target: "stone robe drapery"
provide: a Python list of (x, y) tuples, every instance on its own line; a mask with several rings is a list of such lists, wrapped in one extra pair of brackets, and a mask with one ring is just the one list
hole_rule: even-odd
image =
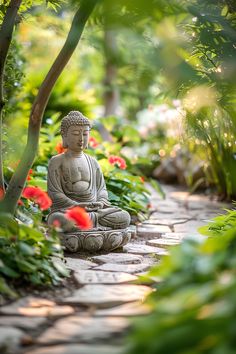
[(64, 211), (69, 208), (76, 205), (81, 204), (87, 204), (97, 202), (101, 202), (105, 206), (109, 206), (108, 195), (105, 184), (103, 175), (100, 167), (97, 161), (92, 157), (86, 154), (84, 154), (87, 162), (90, 176), (89, 177), (89, 185), (87, 190), (83, 191), (83, 193), (78, 193), (72, 192), (70, 186), (71, 180), (71, 169), (69, 160), (66, 154), (62, 153), (51, 158), (48, 169), (48, 193), (53, 202), (51, 212)]

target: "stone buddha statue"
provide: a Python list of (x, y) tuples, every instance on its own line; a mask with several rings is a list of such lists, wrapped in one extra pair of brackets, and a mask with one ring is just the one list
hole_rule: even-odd
[[(59, 221), (63, 231), (61, 239), (65, 247), (69, 250), (74, 252), (82, 250), (90, 251), (107, 250), (111, 250), (122, 246), (128, 242), (130, 238), (130, 232), (128, 228), (130, 221), (130, 217), (127, 212), (117, 207), (110, 204), (103, 175), (97, 160), (82, 151), (87, 148), (91, 126), (91, 122), (78, 111), (72, 111), (62, 119), (61, 126), (61, 132), (63, 143), (63, 147), (68, 149), (66, 152), (55, 156), (50, 160), (48, 168), (48, 193), (53, 202), (51, 211), (48, 217), (48, 224), (51, 225), (57, 220)], [(75, 227), (73, 223), (64, 216), (65, 211), (74, 206), (79, 206), (84, 208), (88, 212), (93, 224), (93, 229), (86, 232)]]

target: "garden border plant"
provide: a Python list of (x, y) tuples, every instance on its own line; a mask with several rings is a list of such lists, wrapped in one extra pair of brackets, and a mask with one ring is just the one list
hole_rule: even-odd
[(156, 277), (162, 279), (161, 283), (154, 284), (155, 291), (149, 296), (148, 300), (152, 310), (151, 314), (134, 321), (134, 328), (128, 340), (128, 354), (140, 354), (144, 352), (148, 354), (163, 354), (164, 352), (176, 354), (189, 353), (194, 354), (203, 353), (212, 354), (225, 353), (229, 354), (235, 352), (235, 317), (236, 313), (235, 292), (236, 287), (235, 274), (236, 257), (235, 253), (236, 241), (236, 210), (227, 210), (227, 214), (215, 217), (207, 226), (199, 228), (200, 232), (209, 237), (201, 240), (194, 238), (185, 239), (182, 244), (172, 249), (170, 255), (164, 258), (160, 264), (153, 267), (145, 278), (145, 282), (154, 282)]

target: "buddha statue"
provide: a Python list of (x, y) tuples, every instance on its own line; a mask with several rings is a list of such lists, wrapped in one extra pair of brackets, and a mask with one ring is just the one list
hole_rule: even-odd
[[(67, 149), (64, 153), (52, 157), (49, 163), (48, 170), (48, 193), (52, 201), (52, 206), (51, 211), (48, 217), (48, 225), (54, 224), (55, 220), (59, 221), (62, 231), (61, 240), (67, 250), (75, 252), (81, 250), (92, 251), (104, 250), (108, 251), (122, 246), (128, 242), (130, 238), (130, 233), (128, 227), (130, 223), (130, 215), (125, 211), (116, 206), (112, 206), (109, 201), (103, 175), (100, 167), (96, 159), (89, 155), (83, 152), (88, 146), (91, 124), (89, 120), (78, 111), (72, 111), (62, 119), (61, 126), (61, 131), (63, 147)], [(66, 210), (74, 206), (79, 206), (84, 208), (88, 212), (93, 224), (93, 228), (86, 232), (78, 229), (73, 223), (64, 216)]]

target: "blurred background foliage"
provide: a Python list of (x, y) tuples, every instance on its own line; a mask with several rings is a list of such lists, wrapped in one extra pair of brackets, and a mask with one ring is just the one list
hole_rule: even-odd
[[(234, 177), (236, 170), (236, 154), (235, 74), (236, 70), (235, 51), (235, 4), (229, 0), (210, 1), (194, 0), (189, 1), (159, 0), (117, 1), (113, 3), (105, 0), (99, 2), (95, 11), (89, 20), (78, 49), (57, 83), (49, 101), (43, 122), (44, 128), (48, 127), (47, 122), (57, 117), (56, 122), (69, 111), (75, 109), (80, 110), (86, 115), (96, 120), (95, 129), (111, 144), (119, 144), (117, 152), (121, 151), (130, 162), (137, 174), (150, 176), (169, 182), (185, 184), (194, 190), (200, 187), (207, 191), (216, 193), (222, 198), (233, 198), (236, 194), (236, 183)], [(7, 101), (5, 116), (5, 167), (10, 160), (19, 159), (26, 137), (26, 130), (30, 108), (39, 86), (63, 43), (78, 1), (61, 2), (49, 1), (45, 12), (45, 1), (23, 1), (14, 38), (7, 64), (5, 90)], [(1, 6), (1, 17), (4, 13), (7, 3)]]

